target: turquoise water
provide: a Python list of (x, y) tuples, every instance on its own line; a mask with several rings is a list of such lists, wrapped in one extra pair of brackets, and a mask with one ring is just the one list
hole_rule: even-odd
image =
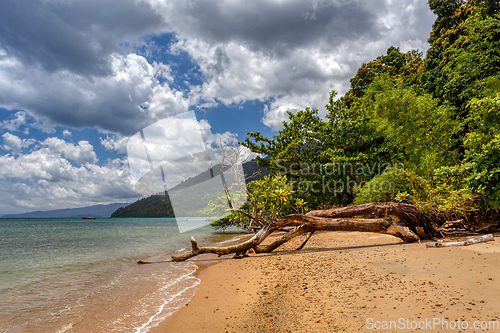
[[(179, 234), (175, 219), (125, 219), (98, 219), (92, 220), (70, 219), (0, 219), (0, 332), (144, 332), (187, 302), (193, 295), (199, 280), (192, 274), (197, 268), (193, 262), (175, 263), (169, 262), (170, 255), (177, 250), (185, 250), (189, 243), (190, 236), (195, 236), (199, 242), (214, 243), (225, 241), (234, 236), (217, 234), (208, 226)], [(136, 260), (151, 260), (158, 263), (149, 265), (138, 265)]]

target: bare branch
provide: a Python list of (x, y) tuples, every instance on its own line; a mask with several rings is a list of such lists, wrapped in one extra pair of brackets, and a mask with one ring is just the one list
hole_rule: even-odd
[[(420, 240), (416, 233), (417, 228), (421, 228), (421, 226), (426, 220), (421, 217), (422, 213), (418, 212), (415, 207), (410, 205), (384, 204), (375, 203), (332, 210), (316, 211), (305, 214), (292, 214), (281, 217), (272, 222), (268, 223), (252, 238), (240, 244), (224, 247), (200, 247), (194, 239), (191, 240), (192, 250), (183, 256), (172, 256), (173, 261), (182, 261), (203, 253), (214, 253), (220, 255), (236, 253), (243, 257), (248, 250), (253, 249), (258, 253), (270, 252), (292, 239), (302, 234), (307, 235), (298, 249), (302, 249), (314, 232), (319, 230), (330, 231), (348, 231), (371, 232), (387, 234), (400, 238), (405, 242), (419, 242)], [(296, 226), (268, 245), (261, 245), (262, 241), (270, 234), (275, 231), (290, 226)], [(370, 213), (372, 218), (356, 218), (361, 212)], [(394, 220), (391, 216), (397, 217), (399, 221)], [(383, 217), (372, 217), (377, 214)], [(329, 217), (331, 216), (342, 216), (340, 217)], [(245, 212), (246, 216), (251, 216)]]

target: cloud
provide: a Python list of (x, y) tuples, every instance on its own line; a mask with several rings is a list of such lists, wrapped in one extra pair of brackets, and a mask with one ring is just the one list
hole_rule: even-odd
[[(324, 115), (329, 92), (334, 89), (343, 95), (349, 87), (349, 81), (361, 64), (384, 54), (389, 46), (399, 46), (403, 52), (415, 47), (425, 52), (430, 29), (435, 18), (424, 0), (313, 0), (309, 1), (295, 0), (192, 0), (188, 1), (154, 0), (29, 0), (25, 1), (5, 0), (0, 3), (0, 106), (13, 114), (0, 123), (3, 149), (10, 153), (0, 156), (0, 211), (14, 207), (19, 210), (84, 206), (98, 202), (108, 203), (136, 196), (126, 160), (117, 159), (102, 165), (93, 146), (86, 140), (73, 143), (62, 140), (69, 138), (71, 129), (94, 128), (105, 134), (100, 143), (104, 149), (125, 154), (127, 137), (162, 119), (191, 110), (223, 104), (237, 106), (249, 100), (258, 100), (264, 103), (262, 123), (277, 130), (289, 111), (295, 112), (306, 107), (318, 108)], [(212, 133), (209, 122), (197, 121), (202, 137), (209, 146), (223, 141), (232, 146), (237, 138), (235, 132)], [(152, 38), (164, 35), (175, 36), (173, 45), (156, 45)], [(35, 141), (27, 136), (33, 128), (52, 135)], [(64, 131), (60, 138), (54, 136), (59, 125)]]
[(389, 9), (383, 0), (363, 1), (304, 1), (300, 0), (282, 1), (267, 1), (263, 0), (251, 1), (209, 1), (171, 2), (151, 0), (152, 5), (179, 34), (188, 39), (200, 39), (212, 44), (225, 44), (233, 42), (249, 46), (256, 51), (282, 56), (292, 49), (312, 46), (316, 47), (318, 41), (335, 45), (357, 38), (361, 35), (370, 34), (375, 39), (380, 32), (381, 27), (377, 16), (372, 11), (382, 12)]
[(116, 151), (121, 153), (126, 154), (127, 150), (126, 151), (127, 142), (129, 139), (129, 137), (117, 135), (113, 133), (106, 133), (106, 137), (105, 138), (101, 137), (100, 139), (100, 143), (106, 150), (111, 151)]
[(131, 134), (152, 121), (169, 115), (186, 111), (189, 104), (183, 94), (174, 89), (170, 89), (167, 83), (160, 84), (159, 78), (168, 75), (166, 66), (155, 63), (150, 65), (144, 57), (132, 53), (124, 56), (117, 54), (111, 54), (111, 75), (97, 78), (81, 76), (68, 71), (62, 71), (50, 73), (37, 67), (27, 66), (17, 59), (6, 56), (0, 58), (0, 105), (9, 109), (24, 109), (36, 115), (50, 119), (50, 123), (45, 123), (45, 131), (51, 131), (56, 124), (77, 128), (92, 127), (123, 134)]
[(64, 140), (54, 137), (52, 137), (47, 139), (42, 142), (42, 146), (46, 147), (52, 152), (61, 154), (65, 157), (74, 161), (79, 164), (83, 164), (88, 163), (93, 164), (97, 162), (97, 157), (92, 145), (86, 140), (79, 141), (77, 145), (70, 143), (64, 141)]
[(20, 127), (26, 124), (28, 115), (25, 111), (19, 111), (15, 113), (14, 117), (11, 118), (3, 121), (4, 122), (0, 123), (0, 128), (2, 128), (11, 131), (16, 131), (20, 129)]
[[(197, 107), (213, 106), (219, 103), (233, 105), (249, 100), (267, 101), (263, 123), (276, 128), (285, 108), (301, 109), (307, 106), (322, 109), (332, 88), (344, 93), (349, 88), (349, 79), (360, 65), (384, 53), (390, 45), (401, 46), (402, 50), (413, 48), (427, 49), (426, 42), (434, 17), (423, 0), (382, 0), (282, 1), (260, 0), (252, 1), (204, 0), (182, 1), (148, 0), (69, 1), (53, 0), (20, 5), (13, 0), (0, 3), (0, 106), (9, 109), (21, 109), (47, 119), (45, 126), (93, 127), (127, 136), (159, 119)], [(203, 81), (201, 85), (188, 85), (191, 90), (186, 94), (172, 87), (173, 77), (168, 64), (147, 61), (143, 56), (133, 53), (136, 47), (154, 47), (146, 42), (151, 35), (159, 35), (169, 32), (178, 38), (178, 44), (164, 50), (167, 56), (186, 52), (199, 67)]]
[[(120, 201), (132, 201), (140, 196), (133, 190), (127, 165), (123, 160), (116, 159), (109, 162), (104, 166), (88, 163), (84, 165), (75, 165), (64, 155), (49, 145), (45, 147), (41, 147), (27, 154), (17, 156), (7, 155), (0, 156), (0, 210), (4, 213), (35, 210), (47, 210), (65, 207), (82, 207), (99, 203), (112, 203)], [(86, 144), (82, 143), (72, 148), (73, 152), (66, 147), (61, 148), (71, 155), (78, 149), (85, 150)]]
[(14, 153), (21, 153), (23, 149), (28, 147), (35, 143), (36, 140), (32, 139), (22, 139), (17, 136), (7, 132), (2, 135), (3, 140), (4, 144), (2, 147), (4, 150), (11, 151)]
[(11, 131), (18, 131), (22, 132), (26, 135), (30, 134), (30, 129), (33, 128), (41, 131), (45, 133), (55, 133), (55, 124), (51, 122), (48, 118), (38, 116), (27, 112), (23, 110), (22, 111), (18, 111), (12, 116), (0, 123), (0, 129), (5, 129)]
[(191, 103), (200, 103), (232, 105), (255, 99), (267, 102), (263, 123), (275, 129), (280, 127), (287, 110), (294, 111), (308, 106), (319, 109), (324, 114), (329, 92), (334, 89), (343, 94), (349, 87), (349, 81), (361, 64), (372, 60), (386, 51), (390, 45), (400, 46), (403, 52), (416, 47), (425, 52), (426, 43), (434, 18), (425, 2), (416, 0), (336, 1), (214, 1), (166, 2), (158, 0), (150, 0), (151, 4), (165, 19), (176, 32), (179, 38), (176, 48), (187, 52), (199, 66), (205, 80), (202, 86), (191, 91)]
[(150, 193), (156, 192), (150, 188), (155, 188), (159, 185), (157, 179), (148, 174), (154, 173), (161, 181), (165, 182), (169, 188), (190, 177), (195, 176), (207, 170), (212, 166), (222, 162), (221, 147), (237, 146), (236, 134), (230, 132), (220, 133), (212, 133), (210, 124), (205, 120), (197, 120), (193, 111), (161, 120), (143, 129), (130, 138), (127, 143), (127, 151), (131, 174), (135, 183), (146, 176), (151, 178), (151, 184), (144, 189)]
[(68, 70), (79, 75), (107, 76), (112, 73), (112, 66), (108, 56), (114, 53), (123, 52), (122, 43), (127, 42), (136, 43), (146, 35), (160, 31), (163, 24), (161, 19), (146, 2), (131, 0), (108, 0), (104, 1), (96, 0), (74, 1), (50, 0), (46, 1), (28, 0), (21, 3), (15, 0), (3, 0), (0, 4), (0, 43), (6, 52), (23, 63), (37, 67), (39, 66), (48, 72)]
[[(5, 133), (2, 137), (4, 143), (3, 148), (9, 150), (8, 154), (0, 155), (0, 212), (5, 213), (33, 210), (46, 210), (70, 207), (82, 207), (99, 203), (112, 203), (120, 201), (133, 201), (141, 196), (133, 188), (126, 158), (109, 160), (103, 165), (97, 165), (98, 160), (93, 147), (88, 141), (82, 140), (75, 144), (56, 137), (51, 137), (41, 141), (33, 139), (22, 139), (10, 133)], [(26, 152), (27, 147), (32, 149)]]
[(0, 107), (8, 109), (21, 109), (36, 117), (45, 119), (42, 130), (51, 132), (57, 124), (77, 128), (92, 127), (123, 134), (130, 134), (145, 125), (173, 113), (187, 111), (188, 103), (182, 93), (169, 87), (168, 82), (172, 80), (168, 66), (155, 62), (149, 63), (145, 58), (134, 53), (135, 48), (145, 44), (148, 36), (167, 32), (165, 23), (146, 1), (134, 0), (112, 0), (64, 1), (56, 0), (42, 1), (30, 0), (22, 5), (15, 1), (7, 0), (0, 3)]

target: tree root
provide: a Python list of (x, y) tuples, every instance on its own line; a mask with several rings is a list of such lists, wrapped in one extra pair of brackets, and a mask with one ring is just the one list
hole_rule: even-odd
[[(298, 250), (302, 249), (315, 231), (349, 231), (372, 232), (392, 235), (401, 239), (405, 242), (419, 242), (420, 238), (443, 237), (437, 227), (426, 215), (422, 213), (412, 204), (392, 203), (374, 203), (333, 209), (312, 211), (306, 214), (292, 214), (281, 217), (263, 227), (250, 239), (239, 244), (223, 247), (200, 247), (192, 236), (191, 241), (191, 251), (181, 256), (172, 256), (172, 261), (183, 261), (198, 255), (206, 253), (212, 253), (220, 255), (235, 253), (235, 259), (247, 256), (246, 252), (252, 249), (257, 253), (269, 253), (283, 244), (300, 235), (306, 235)], [(295, 226), (283, 235), (267, 245), (260, 245), (272, 232), (289, 226)], [(368, 216), (371, 218), (356, 218), (356, 216)]]

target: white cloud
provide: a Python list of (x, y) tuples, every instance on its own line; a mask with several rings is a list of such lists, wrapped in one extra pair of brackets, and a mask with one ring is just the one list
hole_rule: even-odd
[(17, 136), (7, 132), (2, 135), (2, 136), (4, 144), (2, 147), (4, 150), (11, 151), (15, 153), (21, 153), (23, 149), (28, 147), (35, 143), (37, 141), (33, 139), (22, 139)]
[[(94, 127), (118, 133), (131, 134), (153, 120), (187, 111), (188, 102), (179, 91), (169, 88), (168, 83), (161, 84), (158, 79), (167, 74), (165, 65), (149, 64), (144, 57), (135, 54), (121, 55), (111, 54), (111, 75), (97, 78), (83, 76), (67, 71), (49, 73), (37, 67), (24, 64), (12, 57), (0, 64), (0, 106), (9, 109), (21, 108), (49, 119), (54, 123), (78, 128), (85, 127)], [(46, 131), (53, 131), (53, 125), (43, 124), (37, 127), (47, 126)], [(151, 109), (145, 112), (144, 107)]]
[(0, 4), (0, 47), (4, 48), (4, 53), (12, 55), (23, 63), (32, 65), (48, 73), (63, 71), (68, 71), (79, 75), (96, 77), (107, 76), (111, 73), (108, 55), (116, 53), (123, 53), (127, 49), (126, 45), (134, 45), (139, 44), (144, 36), (162, 31), (165, 25), (160, 18), (145, 1), (137, 0), (126, 0), (44, 1), (31, 1), (25, 6), (19, 6), (18, 0), (3, 0)]
[(385, 53), (389, 45), (400, 46), (403, 52), (416, 47), (424, 51), (428, 47), (426, 42), (434, 17), (425, 2), (414, 0), (399, 1), (395, 3), (388, 1), (316, 1), (312, 2), (296, 1), (281, 2), (263, 1), (246, 2), (242, 1), (197, 1), (186, 3), (151, 0), (152, 4), (177, 33), (180, 39), (174, 49), (187, 51), (199, 66), (205, 80), (201, 87), (191, 90), (191, 103), (210, 106), (220, 102), (230, 106), (249, 100), (270, 101), (265, 109), (263, 123), (275, 129), (280, 127), (287, 110), (294, 111), (307, 107), (318, 108), (324, 115), (329, 92), (334, 89), (343, 94), (349, 89), (349, 80), (362, 63), (370, 61)]
[(100, 139), (100, 143), (106, 150), (111, 151), (116, 151), (121, 153), (126, 154), (126, 147), (129, 137), (113, 134), (115, 133), (106, 133), (106, 137), (105, 138), (101, 137)]
[[(237, 104), (249, 100), (271, 101), (267, 107), (264, 122), (275, 128), (285, 108), (301, 109), (307, 106), (322, 109), (332, 88), (344, 93), (349, 87), (349, 79), (360, 65), (384, 53), (390, 45), (400, 46), (403, 51), (413, 48), (427, 49), (426, 41), (434, 18), (425, 1), (413, 0), (391, 1), (387, 0), (277, 1), (234, 1), (208, 0), (204, 1), (128, 0), (107, 2), (106, 15), (102, 14), (102, 2), (91, 0), (83, 2), (43, 2), (22, 12), (8, 0), (0, 8), (5, 10), (0, 16), (4, 21), (0, 26), (0, 106), (9, 109), (22, 109), (49, 120), (46, 127), (58, 124), (74, 127), (94, 127), (116, 133), (130, 134), (159, 119), (187, 111), (190, 106), (206, 107), (221, 102), (227, 105)], [(146, 35), (173, 32), (180, 40), (171, 52), (186, 51), (199, 67), (203, 81), (202, 86), (192, 86), (188, 96), (171, 87), (174, 80), (170, 66), (162, 63), (148, 63), (144, 57), (131, 53), (133, 46), (142, 46)], [(13, 37), (1, 31), (18, 27), (19, 37)], [(61, 48), (51, 41), (56, 30)]]
[(41, 142), (42, 146), (47, 147), (50, 151), (61, 154), (65, 157), (74, 161), (79, 164), (83, 164), (88, 163), (93, 164), (97, 162), (97, 157), (92, 145), (86, 140), (79, 141), (77, 145), (72, 144), (65, 141), (61, 139), (55, 137), (51, 137)]
[(131, 201), (138, 197), (131, 185), (128, 169), (122, 160), (113, 160), (103, 166), (88, 164), (75, 166), (66, 158), (59, 153), (48, 148), (41, 148), (28, 154), (18, 156), (6, 155), (0, 156), (0, 211), (4, 213), (35, 210), (46, 210), (70, 207), (82, 207), (99, 203), (112, 203), (120, 201)]
[(24, 111), (19, 111), (15, 113), (14, 117), (11, 118), (3, 121), (4, 122), (0, 123), (0, 128), (2, 128), (11, 131), (15, 131), (19, 130), (20, 127), (26, 124), (27, 120), (27, 113)]

